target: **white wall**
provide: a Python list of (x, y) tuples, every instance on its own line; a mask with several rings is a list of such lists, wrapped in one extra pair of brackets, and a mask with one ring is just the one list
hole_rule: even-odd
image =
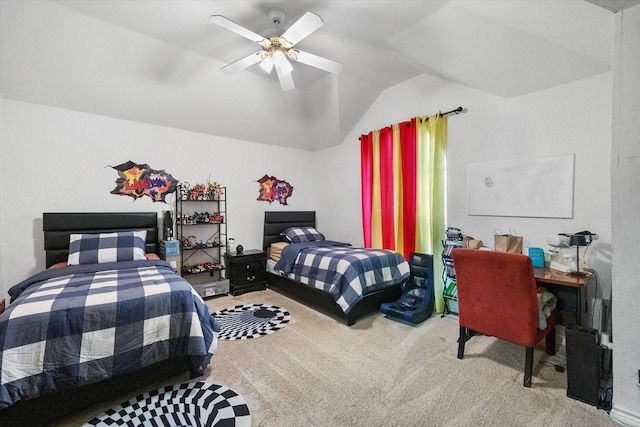
[[(4, 240), (4, 204), (5, 206), (4, 197), (4, 181), (2, 172), (0, 169), (0, 281), (2, 272), (4, 270), (3, 266)], [(0, 92), (0, 166), (4, 165), (4, 128), (5, 130), (4, 121), (4, 117), (3, 113), (4, 109), (4, 99)], [(0, 282), (0, 301), (5, 295), (1, 280)]]
[[(147, 196), (135, 201), (131, 197), (109, 194), (116, 187), (117, 171), (107, 165), (116, 166), (129, 160), (146, 164), (155, 169), (164, 169), (177, 179), (205, 183), (208, 178), (228, 187), (228, 235), (247, 248), (261, 248), (264, 210), (306, 210), (315, 208), (311, 174), (307, 170), (312, 161), (313, 152), (272, 146), (94, 115), (6, 99), (2, 99), (1, 208), (2, 245), (0, 269), (3, 296), (9, 287), (44, 268), (42, 212), (87, 211), (162, 211), (173, 207), (174, 196), (166, 198), (171, 204), (153, 203)], [(257, 200), (259, 187), (257, 182), (265, 173), (287, 181), (295, 187), (288, 206)]]
[(640, 426), (640, 351), (638, 345), (640, 341), (640, 308), (640, 265), (638, 261), (638, 242), (640, 238), (640, 136), (640, 85), (637, 80), (640, 73), (640, 51), (637, 44), (640, 39), (640, 5), (616, 14), (615, 21), (613, 88), (614, 99), (611, 166), (612, 172), (613, 262), (613, 365), (614, 369), (612, 417), (626, 425)]

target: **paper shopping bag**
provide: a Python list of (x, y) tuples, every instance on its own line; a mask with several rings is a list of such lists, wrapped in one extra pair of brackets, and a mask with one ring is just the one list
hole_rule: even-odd
[(494, 250), (498, 251), (522, 254), (523, 244), (523, 240), (522, 236), (517, 236), (515, 230), (511, 229), (509, 234), (502, 234), (501, 230), (496, 230), (494, 237)]

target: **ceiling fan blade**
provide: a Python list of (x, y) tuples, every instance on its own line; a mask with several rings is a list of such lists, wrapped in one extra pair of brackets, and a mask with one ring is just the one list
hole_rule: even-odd
[(294, 89), (295, 87), (291, 72), (292, 71), (292, 67), (288, 60), (282, 55), (274, 55), (273, 61), (280, 84), (283, 91), (289, 91)]
[(312, 12), (307, 12), (288, 29), (280, 36), (285, 39), (293, 45), (294, 45), (321, 27), (324, 23), (320, 16)]
[(343, 68), (343, 64), (323, 57), (306, 52), (298, 50), (292, 50), (293, 54), (294, 55), (290, 55), (291, 59), (295, 60), (302, 63), (336, 74), (341, 72)]
[(262, 51), (254, 53), (227, 65), (221, 68), (221, 71), (227, 74), (232, 74), (236, 72), (247, 68), (261, 61), (262, 59)]
[(213, 15), (209, 18), (211, 22), (242, 36), (257, 43), (263, 42), (264, 37), (240, 25), (221, 15)]

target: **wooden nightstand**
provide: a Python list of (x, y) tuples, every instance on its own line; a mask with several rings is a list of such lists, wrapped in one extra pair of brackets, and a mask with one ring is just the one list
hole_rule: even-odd
[(230, 293), (235, 296), (248, 292), (259, 290), (265, 290), (267, 286), (266, 265), (266, 252), (259, 250), (246, 250), (239, 254), (235, 252), (225, 254), (226, 266), (227, 271), (230, 282)]

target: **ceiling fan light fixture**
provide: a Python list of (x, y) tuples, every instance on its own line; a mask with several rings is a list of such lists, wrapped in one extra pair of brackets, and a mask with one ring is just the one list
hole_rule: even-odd
[(281, 72), (288, 74), (292, 72), (293, 68), (291, 64), (287, 59), (283, 51), (281, 50), (276, 50), (273, 54), (273, 62), (275, 66), (279, 68)]
[(267, 74), (270, 74), (273, 68), (273, 58), (270, 56), (266, 56), (259, 64), (259, 65), (263, 71), (264, 70)]

